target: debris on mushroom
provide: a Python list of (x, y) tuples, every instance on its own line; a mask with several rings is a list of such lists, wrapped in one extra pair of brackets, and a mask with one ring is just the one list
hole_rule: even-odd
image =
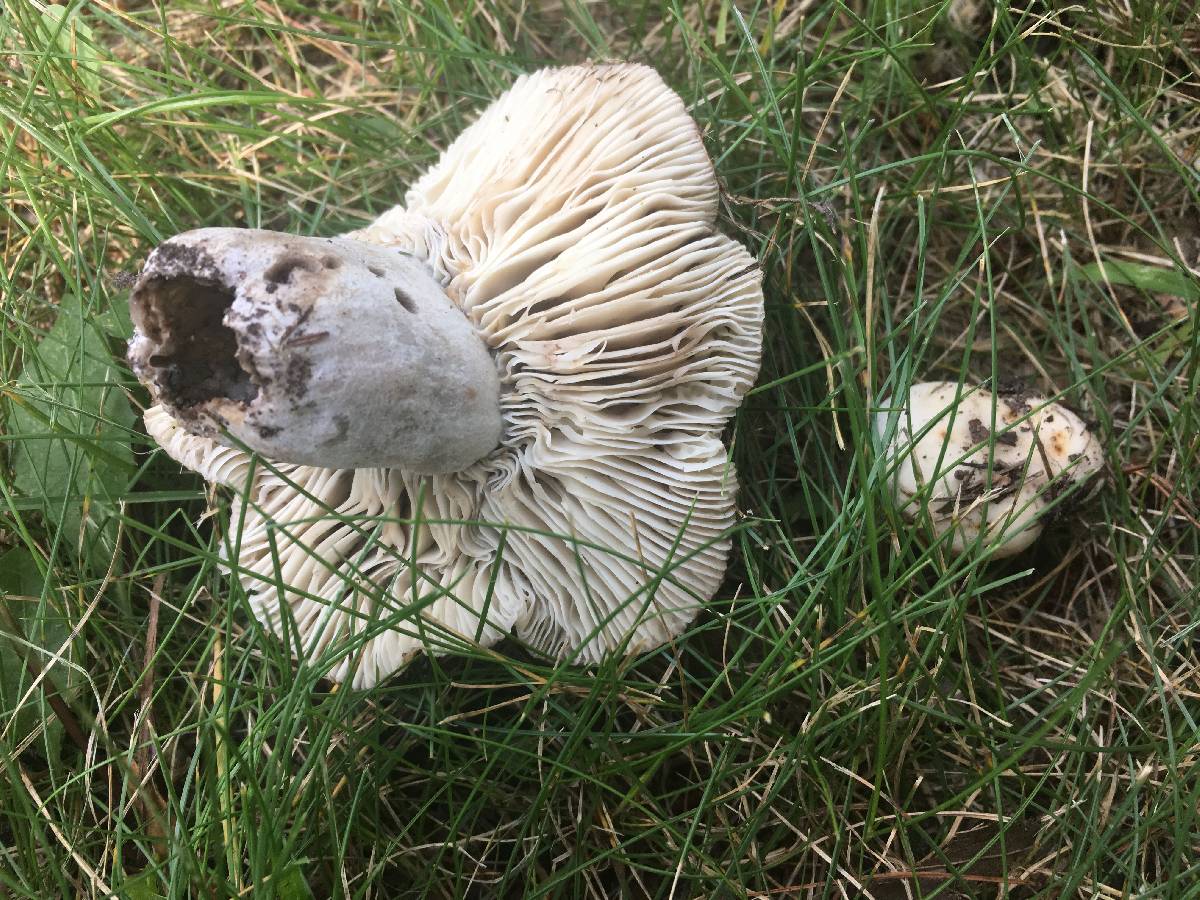
[(1062, 405), (1022, 390), (997, 391), (949, 382), (928, 382), (912, 386), (905, 403), (886, 399), (874, 420), (878, 438), (884, 443), (893, 496), (902, 514), (910, 520), (929, 520), (937, 536), (950, 532), (950, 548), (959, 553), (976, 546), (988, 547), (993, 557), (1009, 557), (1032, 545), (1043, 529), (1047, 512), (1102, 468), (1103, 456), (1099, 443), (1080, 417)]
[(236, 229), (201, 229), (172, 238), (153, 252), (130, 297), (136, 328), (129, 360), (156, 402), (145, 416), (147, 430), (175, 461), (235, 490), (230, 556), (257, 617), (333, 678), (366, 687), (416, 655), (493, 642), (513, 631), (536, 650), (586, 663), (655, 647), (681, 632), (720, 585), (731, 545), (736, 479), (721, 434), (758, 373), (762, 335), (761, 275), (751, 254), (716, 229), (717, 181), (695, 123), (653, 70), (634, 64), (544, 70), (521, 78), (457, 139), (396, 207), (360, 231), (331, 240)]

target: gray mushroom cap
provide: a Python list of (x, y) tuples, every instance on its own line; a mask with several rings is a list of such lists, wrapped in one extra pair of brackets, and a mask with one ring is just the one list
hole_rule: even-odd
[(231, 561), (258, 617), (334, 678), (369, 686), (417, 654), (492, 643), (511, 631), (540, 651), (590, 664), (611, 652), (637, 652), (659, 645), (684, 629), (721, 584), (730, 548), (737, 478), (720, 435), (758, 373), (762, 334), (761, 276), (751, 255), (714, 228), (718, 184), (694, 122), (653, 70), (632, 64), (543, 70), (521, 78), (462, 134), (407, 194), (405, 203), (348, 237), (419, 260), (485, 345), (498, 375), (501, 433), (494, 449), (456, 471), (422, 474), (402, 466), (346, 468), (261, 461), (221, 443), (160, 406), (146, 412), (146, 429), (177, 461), (235, 489)]

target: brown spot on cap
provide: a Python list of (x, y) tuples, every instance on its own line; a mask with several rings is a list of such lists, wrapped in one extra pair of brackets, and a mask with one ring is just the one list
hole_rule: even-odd
[(990, 438), (991, 433), (979, 418), (974, 418), (969, 421), (968, 425), (971, 439), (973, 443), (977, 444), (985, 442)]

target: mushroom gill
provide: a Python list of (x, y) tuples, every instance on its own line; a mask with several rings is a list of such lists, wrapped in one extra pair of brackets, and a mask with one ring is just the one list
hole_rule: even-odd
[[(259, 619), (332, 678), (371, 685), (416, 654), (493, 643), (512, 631), (537, 650), (582, 662), (649, 649), (679, 634), (720, 586), (729, 554), (737, 480), (721, 435), (757, 375), (762, 339), (762, 277), (751, 254), (716, 229), (717, 182), (695, 123), (653, 70), (636, 64), (548, 69), (522, 77), (452, 144), (398, 206), (359, 231), (331, 240), (340, 268), (296, 273), (295, 285), (269, 294), (243, 277), (224, 320), (258, 370), (259, 395), (243, 406), (227, 405), (191, 417), (147, 379), (162, 405), (146, 413), (147, 429), (175, 460), (237, 490), (232, 541), (240, 580)], [(239, 247), (233, 228), (173, 239), (206, 247), (218, 270), (263, 272), (279, 248), (261, 236)], [(443, 304), (464, 329), (410, 351), (408, 300), (419, 312)], [(302, 411), (278, 386), (290, 355), (308, 361)], [(322, 309), (361, 309), (371, 323), (344, 340)], [(373, 266), (389, 276), (369, 300), (338, 286)], [(474, 340), (484, 349), (494, 383), (457, 361)], [(350, 408), (362, 413), (324, 452), (323, 429)], [(312, 311), (303, 323), (279, 301), (294, 288)], [(472, 388), (484, 393), (479, 417), (463, 416), (460, 405)], [(249, 323), (261, 322), (274, 355), (252, 348)], [(454, 465), (430, 465), (430, 438), (455, 456)], [(221, 441), (256, 449), (265, 459), (253, 468), (248, 454)], [(415, 287), (401, 298), (390, 289), (401, 275)], [(362, 373), (397, 387), (383, 391), (365, 386)], [(269, 249), (247, 266), (235, 262), (260, 247)], [(284, 339), (299, 332), (305, 340), (296, 348)]]

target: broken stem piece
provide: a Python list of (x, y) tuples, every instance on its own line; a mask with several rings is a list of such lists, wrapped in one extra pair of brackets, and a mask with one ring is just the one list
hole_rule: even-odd
[(133, 290), (130, 304), (137, 331), (129, 356), (137, 376), (153, 388), (160, 401), (193, 433), (219, 438), (225, 432), (268, 458), (292, 463), (350, 468), (396, 466), (424, 474), (458, 471), (488, 454), (500, 440), (499, 376), (486, 345), (421, 260), (400, 252), (348, 239), (303, 237), (255, 229), (205, 228), (178, 235), (155, 250)]

